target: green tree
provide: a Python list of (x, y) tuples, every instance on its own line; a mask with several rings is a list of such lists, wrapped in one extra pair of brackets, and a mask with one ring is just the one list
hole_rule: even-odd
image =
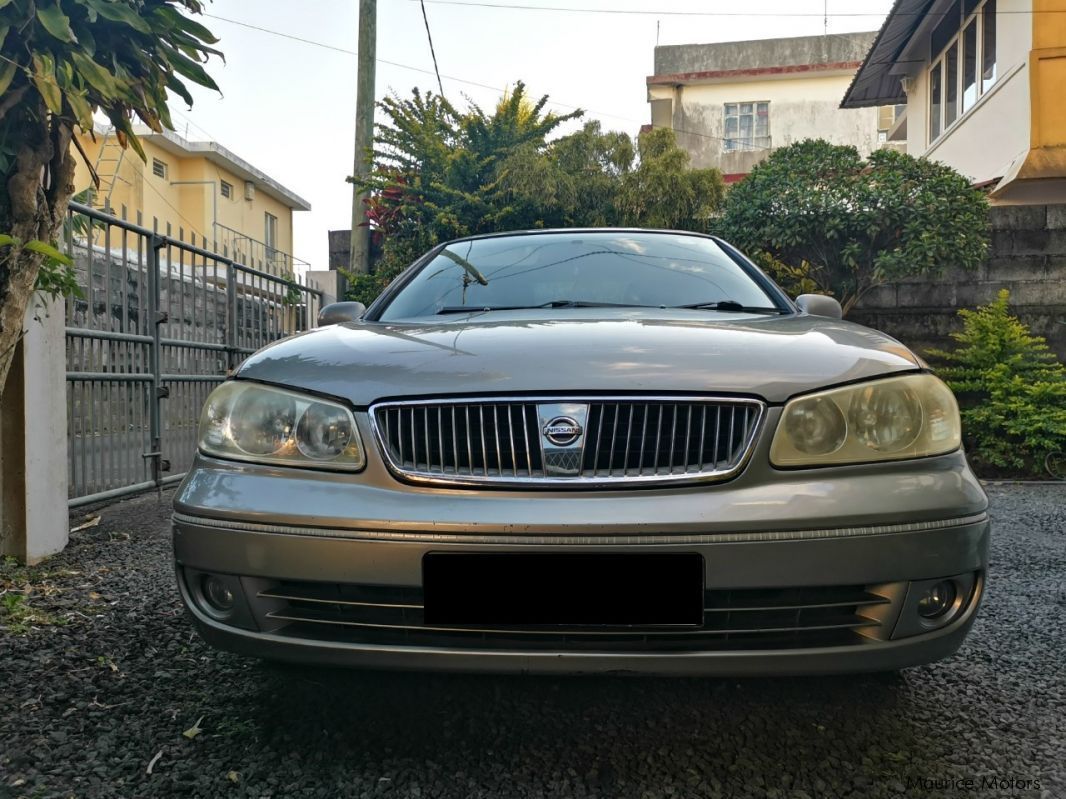
[(132, 126), (134, 116), (154, 131), (173, 127), (168, 108), (168, 90), (192, 105), (186, 82), (218, 89), (202, 65), (211, 54), (222, 55), (210, 46), (218, 40), (204, 27), (181, 12), (202, 13), (199, 0), (0, 0), (0, 182), (0, 234), (6, 235), (0, 247), (0, 392), (6, 379), (17, 342), (21, 336), (24, 315), (44, 260), (57, 254), (51, 246), (62, 226), (73, 187), (74, 156), (70, 151), (75, 127), (91, 132), (93, 113), (102, 112), (116, 129), (119, 142), (145, 157)]
[(728, 193), (718, 228), (727, 239), (765, 263), (793, 288), (810, 286), (839, 298), (846, 313), (871, 289), (887, 281), (913, 275), (936, 274), (951, 266), (975, 270), (986, 257), (988, 236), (987, 200), (962, 176), (947, 166), (887, 149), (877, 150), (864, 161), (854, 147), (833, 145), (823, 140), (807, 140), (776, 150)]
[(582, 115), (580, 110), (563, 116), (545, 112), (546, 96), (533, 103), (520, 82), (488, 113), (474, 104), (462, 114), (440, 96), (415, 90), (409, 99), (391, 95), (380, 106), (386, 121), (379, 129), (374, 171), (369, 184), (368, 221), (382, 240), (382, 254), (371, 275), (349, 275), (349, 298), (369, 303), (406, 266), (437, 243), (460, 236), (506, 230), (560, 227), (640, 226), (706, 230), (724, 192), (718, 170), (692, 170), (670, 131), (655, 131), (639, 141), (640, 162), (632, 139), (624, 132), (604, 131), (598, 122), (588, 122), (576, 131), (551, 139), (561, 125)]
[(978, 466), (1011, 473), (1039, 474), (1048, 453), (1066, 451), (1066, 368), (1048, 348), (1045, 339), (1032, 335), (1027, 326), (1009, 312), (1009, 291), (1004, 288), (993, 302), (973, 310), (960, 310), (964, 329), (951, 335), (959, 345), (954, 351), (933, 350), (929, 354), (945, 363), (939, 371), (960, 400), (964, 435), (970, 456)]
[(689, 167), (689, 154), (677, 145), (674, 131), (667, 129), (654, 129), (641, 135), (638, 140), (639, 166), (622, 176), (618, 202), (623, 224), (642, 227), (691, 230), (701, 232), (707, 232), (723, 199), (724, 183), (720, 172), (716, 169), (693, 169)]
[(443, 240), (512, 227), (544, 227), (558, 210), (552, 201), (566, 190), (557, 184), (555, 170), (541, 158), (548, 147), (547, 137), (563, 123), (580, 115), (580, 111), (565, 115), (544, 112), (547, 96), (531, 102), (521, 81), (489, 113), (474, 104), (462, 114), (441, 96), (415, 89), (409, 99), (390, 94), (379, 106), (386, 120), (378, 127), (373, 172), (367, 186), (371, 192), (367, 217), (373, 229), (383, 238), (382, 255), (371, 275), (349, 275), (349, 298), (371, 302), (389, 281), (426, 250)]

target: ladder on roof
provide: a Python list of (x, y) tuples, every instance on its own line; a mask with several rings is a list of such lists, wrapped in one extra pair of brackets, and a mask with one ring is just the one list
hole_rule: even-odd
[(113, 126), (109, 126), (104, 134), (94, 167), (100, 182), (99, 188), (94, 191), (92, 205), (108, 213), (113, 213), (111, 202), (115, 186), (119, 182), (129, 184), (130, 182), (121, 176), (120, 172), (126, 151), (119, 142)]

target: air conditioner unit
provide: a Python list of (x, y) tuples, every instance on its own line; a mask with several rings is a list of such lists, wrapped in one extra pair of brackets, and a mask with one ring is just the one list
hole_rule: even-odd
[(245, 181), (244, 188), (244, 195), (245, 199), (250, 201), (255, 199), (255, 186), (254, 182), (249, 180), (250, 181)]

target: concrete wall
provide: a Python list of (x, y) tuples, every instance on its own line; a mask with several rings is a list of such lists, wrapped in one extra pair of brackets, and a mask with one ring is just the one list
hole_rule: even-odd
[(809, 36), (715, 43), (657, 46), (654, 52), (654, 70), (656, 75), (698, 72), (755, 69), (771, 66), (778, 67), (802, 66), (863, 61), (876, 35), (873, 31), (827, 36)]
[(913, 279), (883, 286), (870, 293), (848, 319), (883, 330), (920, 351), (930, 347), (951, 348), (954, 344), (949, 334), (962, 328), (956, 310), (989, 303), (1001, 288), (1010, 289), (1012, 311), (1030, 326), (1034, 333), (1045, 337), (1060, 359), (1066, 361), (1066, 205), (1046, 206), (1000, 206), (991, 209), (992, 241), (988, 260), (976, 273), (952, 271), (936, 279)]

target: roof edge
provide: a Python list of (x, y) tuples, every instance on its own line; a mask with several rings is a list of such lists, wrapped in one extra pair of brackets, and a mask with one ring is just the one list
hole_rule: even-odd
[(188, 141), (173, 131), (164, 129), (160, 134), (144, 126), (135, 126), (134, 130), (138, 137), (158, 144), (169, 150), (177, 149), (182, 154), (188, 156), (202, 156), (216, 164), (227, 168), (243, 179), (255, 181), (263, 191), (294, 211), (311, 211), (311, 206), (309, 202), (265, 173), (215, 141)]
[(730, 78), (757, 77), (773, 78), (823, 72), (849, 72), (859, 68), (863, 62), (859, 61), (846, 61), (840, 62), (756, 67), (751, 68), (674, 73), (647, 76), (646, 85), (673, 85), (690, 83), (707, 80), (725, 80)]

